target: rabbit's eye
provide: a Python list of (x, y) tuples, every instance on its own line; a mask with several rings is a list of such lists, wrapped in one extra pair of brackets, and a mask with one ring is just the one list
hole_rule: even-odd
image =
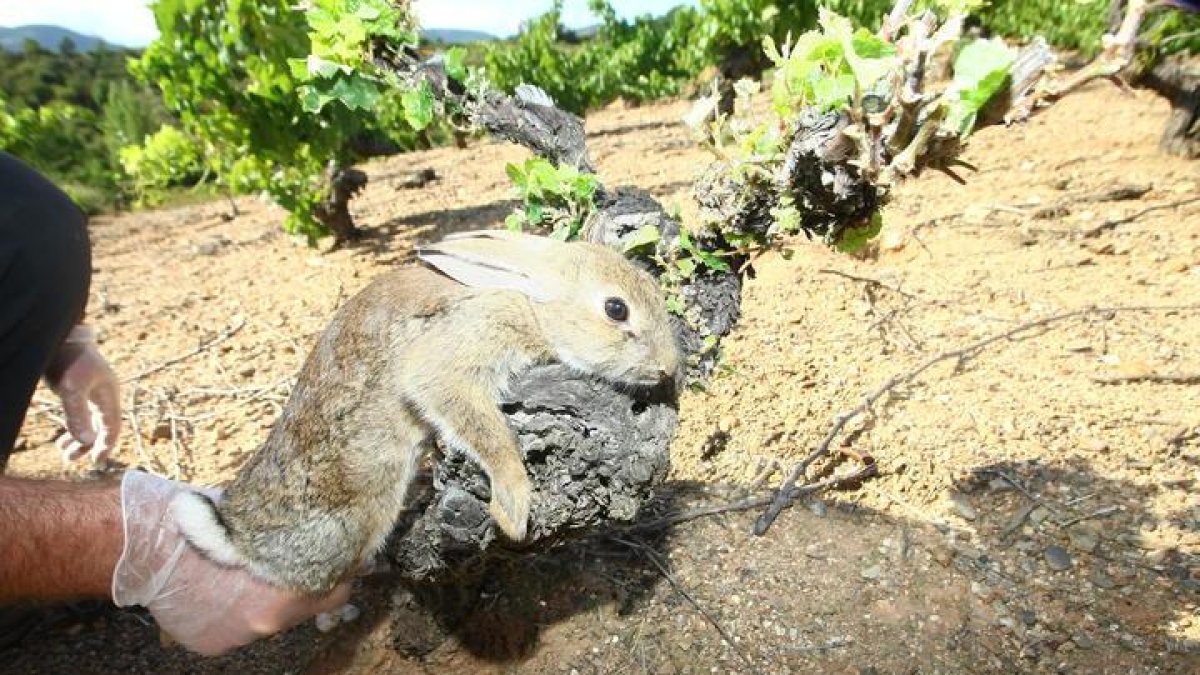
[(627, 305), (622, 299), (613, 297), (605, 300), (604, 307), (605, 313), (612, 321), (622, 322), (627, 320), (629, 313)]

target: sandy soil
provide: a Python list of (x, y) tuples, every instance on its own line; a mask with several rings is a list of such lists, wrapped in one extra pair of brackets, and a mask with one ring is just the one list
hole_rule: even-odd
[[(764, 538), (749, 535), (754, 512), (686, 523), (653, 539), (600, 538), (498, 568), (486, 581), (478, 608), (441, 643), (419, 649), (393, 642), (398, 590), (382, 579), (364, 581), (354, 597), (368, 610), (359, 622), (327, 636), (307, 626), (221, 659), (202, 661), (161, 646), (143, 614), (102, 609), (57, 620), (0, 656), (0, 672), (209, 672), (834, 673), (965, 672), (1200, 673), (1200, 234), (1200, 165), (1159, 155), (1155, 145), (1168, 108), (1153, 96), (1097, 85), (1069, 98), (1023, 127), (986, 129), (973, 139), (966, 158), (981, 168), (962, 187), (943, 175), (926, 175), (901, 187), (887, 211), (885, 235), (874, 253), (858, 260), (797, 240), (790, 256), (764, 255), (746, 289), (742, 322), (725, 345), (723, 369), (704, 391), (685, 396), (668, 500), (674, 505), (731, 501), (751, 487), (773, 484), (828, 431), (832, 418), (889, 379), (939, 355), (1043, 317), (1092, 306), (1120, 308), (1053, 323), (935, 367), (880, 401), (874, 417), (851, 424), (849, 446), (878, 460), (882, 477), (786, 512)], [(281, 211), (249, 198), (231, 220), (229, 203), (97, 219), (91, 320), (103, 330), (105, 352), (123, 376), (129, 423), (116, 460), (201, 484), (227, 480), (266, 434), (312, 341), (338, 305), (384, 269), (407, 262), (412, 245), (452, 231), (495, 226), (511, 206), (503, 165), (525, 154), (511, 146), (479, 141), (466, 150), (442, 149), (370, 163), (371, 186), (352, 206), (371, 237), (359, 247), (332, 252), (309, 251), (280, 232)], [(637, 184), (688, 214), (690, 182), (707, 160), (678, 123), (686, 102), (600, 112), (589, 119), (590, 145), (607, 185)], [(17, 475), (60, 476), (53, 394), (40, 390), (9, 472)], [(428, 166), (442, 177), (422, 189), (403, 188), (405, 173)], [(723, 643), (714, 621), (734, 639)]]

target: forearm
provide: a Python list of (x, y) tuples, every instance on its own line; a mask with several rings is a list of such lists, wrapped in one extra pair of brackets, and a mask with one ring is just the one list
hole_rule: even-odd
[(57, 599), (77, 597), (104, 597), (109, 595), (114, 567), (121, 553), (124, 539), (119, 485), (115, 483), (76, 483), (19, 479), (0, 476), (0, 602), (24, 599)]

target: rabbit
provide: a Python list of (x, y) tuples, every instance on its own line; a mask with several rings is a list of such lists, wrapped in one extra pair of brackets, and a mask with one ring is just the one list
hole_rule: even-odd
[(512, 378), (530, 366), (554, 361), (623, 386), (653, 387), (680, 379), (683, 361), (657, 281), (609, 247), (502, 231), (478, 231), (453, 235), (416, 253), (421, 265), (393, 271), (378, 278), (340, 308), (306, 360), (294, 390), (268, 438), (229, 485), (218, 504), (198, 493), (182, 493), (171, 502), (172, 514), (186, 539), (214, 562), (244, 567), (267, 582), (301, 593), (324, 594), (375, 556), (397, 520), (420, 459), (437, 438), (479, 461), (491, 482), (490, 514), (504, 535), (517, 542), (525, 537), (533, 490), (515, 438), (496, 402)]

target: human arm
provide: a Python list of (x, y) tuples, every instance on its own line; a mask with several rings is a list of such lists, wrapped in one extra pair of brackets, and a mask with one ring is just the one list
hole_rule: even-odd
[(6, 546), (0, 553), (0, 601), (23, 599), (57, 599), (109, 595), (119, 606), (144, 605), (167, 634), (190, 650), (212, 656), (292, 626), (317, 613), (344, 605), (350, 590), (345, 584), (324, 598), (298, 596), (255, 579), (242, 570), (215, 565), (196, 553), (178, 533), (167, 507), (171, 497), (190, 486), (130, 470), (120, 484), (73, 483), (0, 478), (0, 501), (4, 506), (0, 522), (0, 539)]
[(29, 480), (0, 476), (0, 598), (0, 602), (28, 599), (65, 599), (83, 597), (101, 597), (108, 594), (116, 561), (121, 553), (123, 539), (119, 484), (113, 483), (70, 483), (62, 481)]

